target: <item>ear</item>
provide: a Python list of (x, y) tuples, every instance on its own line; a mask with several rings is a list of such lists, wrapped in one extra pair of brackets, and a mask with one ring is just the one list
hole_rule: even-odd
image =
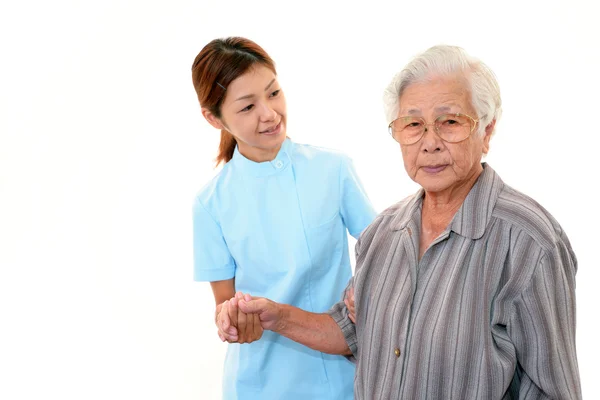
[(483, 139), (483, 154), (487, 154), (489, 150), (489, 145), (493, 131), (495, 126), (496, 120), (494, 119), (486, 126)]
[(220, 130), (225, 129), (226, 129), (224, 125), (219, 118), (218, 118), (210, 111), (206, 108), (202, 107), (201, 110), (202, 114), (207, 121), (215, 128)]

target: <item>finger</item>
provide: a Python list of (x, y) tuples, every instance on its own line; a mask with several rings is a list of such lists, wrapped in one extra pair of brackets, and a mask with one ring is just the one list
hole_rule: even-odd
[(242, 311), (238, 308), (237, 310), (238, 312), (237, 317), (238, 325), (238, 331), (239, 343), (246, 343), (247, 341), (247, 314)]
[(237, 298), (239, 300), (244, 298), (244, 294), (240, 291), (238, 291), (237, 293), (236, 291), (235, 298)]
[(243, 300), (239, 301), (239, 307), (243, 312), (247, 314), (254, 313), (259, 313), (260, 309), (258, 304), (259, 300), (255, 300), (253, 297), (253, 300), (249, 301)]
[[(238, 337), (239, 335), (238, 312), (237, 301), (234, 297), (232, 300), (228, 302), (227, 312), (231, 327), (226, 330), (226, 332), (232, 334), (236, 331)], [(236, 328), (234, 330), (230, 329), (232, 328)]]
[(254, 314), (250, 314), (254, 316), (253, 331), (254, 336), (255, 340), (258, 340), (262, 337), (263, 331), (262, 325), (261, 325), (259, 316)]
[(229, 301), (225, 301), (222, 306), (221, 310), (217, 318), (218, 318), (218, 324), (219, 329), (226, 330), (230, 327), (231, 323), (228, 313), (228, 307)]
[(229, 335), (233, 335), (237, 336), (237, 329), (235, 325), (235, 321), (231, 321), (229, 309), (232, 301), (226, 301), (223, 305), (219, 318), (219, 323), (218, 327), (224, 334)]
[(244, 314), (246, 317), (246, 321), (245, 328), (246, 338), (245, 336), (246, 343), (251, 343), (257, 339), (254, 336), (254, 324), (255, 314)]

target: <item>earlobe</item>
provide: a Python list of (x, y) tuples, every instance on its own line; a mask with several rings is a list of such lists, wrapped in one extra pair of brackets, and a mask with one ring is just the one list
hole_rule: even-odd
[(217, 117), (209, 110), (203, 107), (201, 110), (203, 116), (207, 121), (211, 125), (215, 128), (220, 130), (222, 129), (226, 129), (225, 127)]
[(492, 134), (495, 126), (496, 120), (494, 119), (486, 126), (483, 141), (483, 154), (487, 154), (489, 150), (489, 146)]

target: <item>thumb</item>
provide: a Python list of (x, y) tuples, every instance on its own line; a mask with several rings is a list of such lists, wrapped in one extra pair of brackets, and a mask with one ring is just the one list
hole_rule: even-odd
[(265, 306), (265, 299), (259, 298), (253, 298), (252, 300), (248, 301), (244, 299), (239, 301), (238, 306), (243, 313), (250, 314), (260, 314), (263, 310)]

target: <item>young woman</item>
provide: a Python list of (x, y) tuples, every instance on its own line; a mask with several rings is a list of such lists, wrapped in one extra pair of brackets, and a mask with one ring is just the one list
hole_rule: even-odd
[[(224, 303), (239, 291), (269, 298), (315, 312), (324, 312), (339, 300), (351, 276), (347, 232), (357, 238), (376, 215), (348, 157), (339, 152), (296, 143), (287, 138), (286, 104), (284, 94), (278, 82), (274, 62), (262, 48), (248, 39), (232, 37), (212, 41), (197, 55), (192, 68), (192, 77), (204, 118), (222, 133), (217, 162), (225, 164), (217, 176), (201, 189), (194, 202), (194, 276), (197, 281), (210, 281), (219, 313)], [(353, 364), (343, 357), (329, 355), (308, 349), (284, 337), (265, 331), (261, 340), (243, 346), (238, 343), (229, 344), (226, 358), (223, 385), (224, 399), (353, 399)], [(258, 320), (239, 320), (238, 325), (262, 331)], [(233, 336), (243, 343), (242, 332)], [(220, 326), (220, 339), (226, 338)]]

